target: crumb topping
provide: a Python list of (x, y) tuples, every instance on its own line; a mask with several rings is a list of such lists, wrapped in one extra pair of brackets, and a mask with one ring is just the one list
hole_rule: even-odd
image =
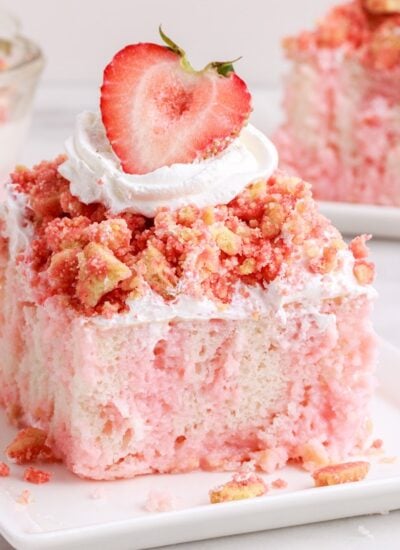
[(349, 247), (355, 259), (358, 260), (367, 258), (369, 254), (369, 250), (366, 244), (372, 237), (371, 235), (362, 235), (356, 237), (350, 242)]
[(400, 0), (362, 0), (365, 7), (370, 13), (381, 14), (400, 13)]
[(50, 447), (46, 444), (47, 436), (46, 432), (40, 429), (32, 427), (27, 427), (19, 432), (14, 439), (8, 446), (5, 451), (8, 458), (18, 465), (27, 464), (37, 462), (57, 462), (57, 461)]
[(288, 56), (291, 57), (314, 52), (318, 49), (333, 49), (344, 48), (345, 52), (359, 55), (359, 60), (367, 66), (377, 70), (389, 70), (400, 66), (400, 4), (394, 5), (397, 0), (355, 0), (332, 8), (325, 17), (320, 20), (313, 31), (303, 31), (298, 35), (285, 38), (283, 44)]
[[(337, 268), (336, 253), (345, 246), (339, 235), (327, 239), (324, 233), (330, 222), (318, 214), (308, 185), (298, 178), (277, 173), (267, 181), (258, 181), (250, 185), (227, 205), (203, 208), (185, 206), (173, 212), (164, 207), (152, 218), (126, 212), (115, 215), (100, 204), (85, 205), (69, 192), (69, 182), (58, 173), (58, 167), (66, 158), (61, 156), (52, 162), (43, 162), (32, 169), (19, 167), (11, 177), (16, 190), (28, 196), (26, 218), (33, 226), (34, 236), (30, 247), (17, 260), (31, 267), (33, 288), (40, 303), (52, 296), (61, 296), (74, 308), (86, 315), (110, 315), (128, 310), (127, 300), (138, 298), (150, 288), (168, 302), (182, 292), (195, 298), (206, 296), (221, 305), (229, 304), (239, 282), (264, 288), (280, 274), (283, 264), (289, 265), (296, 254), (307, 249), (310, 273), (326, 273)], [(326, 246), (319, 250), (319, 245), (324, 242)]]

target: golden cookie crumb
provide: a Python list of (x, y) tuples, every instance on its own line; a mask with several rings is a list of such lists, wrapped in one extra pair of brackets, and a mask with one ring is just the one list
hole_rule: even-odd
[(367, 475), (371, 465), (365, 461), (356, 461), (354, 462), (350, 462), (327, 466), (316, 470), (312, 475), (316, 487), (328, 486), (333, 485), (359, 481), (363, 480)]
[(214, 489), (209, 492), (210, 501), (212, 504), (232, 501), (253, 498), (264, 495), (267, 491), (267, 487), (262, 478), (252, 473), (250, 474), (236, 474), (232, 480)]
[(364, 0), (364, 5), (367, 10), (371, 13), (376, 14), (389, 14), (393, 13), (400, 12), (400, 0)]

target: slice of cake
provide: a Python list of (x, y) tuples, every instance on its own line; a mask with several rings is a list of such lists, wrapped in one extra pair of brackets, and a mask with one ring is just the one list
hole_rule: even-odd
[(275, 138), (280, 154), (281, 166), (303, 177), (312, 183), (314, 195), (317, 199), (400, 206), (400, 0), (355, 0), (334, 8), (319, 22), (314, 31), (307, 31), (284, 41), (286, 54), (291, 62), (291, 70), (287, 76), (284, 105), (285, 121)]
[(0, 401), (14, 422), (45, 430), (49, 447), (77, 475), (98, 479), (113, 479), (158, 472), (183, 472), (196, 469), (237, 470), (242, 462), (250, 461), (267, 473), (293, 459), (310, 468), (341, 460), (364, 449), (371, 431), (369, 404), (373, 392), (376, 343), (370, 320), (373, 268), (367, 259), (366, 237), (359, 237), (348, 247), (331, 223), (317, 212), (308, 183), (275, 171), (277, 159), (269, 140), (246, 123), (250, 110), (250, 93), (229, 64), (215, 63), (198, 73), (189, 66), (183, 51), (166, 38), (168, 47), (149, 44), (132, 45), (119, 52), (106, 70), (101, 95), (101, 116), (89, 112), (79, 116), (74, 137), (67, 144), (67, 156), (29, 168), (18, 168), (12, 175), (2, 217), (2, 249)]

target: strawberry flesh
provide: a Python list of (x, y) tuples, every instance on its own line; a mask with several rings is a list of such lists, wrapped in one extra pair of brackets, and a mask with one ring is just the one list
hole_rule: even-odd
[(142, 174), (177, 163), (188, 163), (217, 154), (225, 149), (245, 124), (251, 111), (251, 97), (246, 84), (232, 71), (226, 77), (210, 66), (199, 72), (187, 68), (182, 61), (181, 55), (164, 46), (147, 43), (126, 46), (117, 54), (106, 68), (101, 93), (101, 112), (108, 139), (125, 172), (135, 174)]

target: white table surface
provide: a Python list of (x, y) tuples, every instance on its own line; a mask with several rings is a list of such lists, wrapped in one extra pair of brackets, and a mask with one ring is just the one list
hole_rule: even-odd
[[(267, 548), (283, 550), (316, 550), (322, 548), (326, 550), (370, 550), (374, 549), (396, 550), (400, 549), (400, 510), (383, 516), (368, 516), (346, 519), (244, 535), (172, 546), (169, 549), (200, 550), (263, 550)], [(82, 110), (96, 108), (98, 98), (95, 86), (85, 85), (68, 89), (55, 85), (40, 89), (38, 94), (32, 130), (21, 160), (26, 163), (32, 163), (45, 158), (52, 158), (62, 151), (63, 141), (72, 131), (75, 115)], [(378, 334), (400, 348), (400, 241), (375, 240), (370, 243), (372, 251), (372, 257), (376, 264), (378, 275), (375, 285), (379, 293), (374, 314), (375, 326)], [(269, 132), (276, 122), (277, 93), (254, 90), (255, 115), (252, 120), (264, 131)], [(11, 546), (0, 537), (0, 550), (10, 550)], [(101, 550), (118, 550), (117, 548), (107, 549)]]

